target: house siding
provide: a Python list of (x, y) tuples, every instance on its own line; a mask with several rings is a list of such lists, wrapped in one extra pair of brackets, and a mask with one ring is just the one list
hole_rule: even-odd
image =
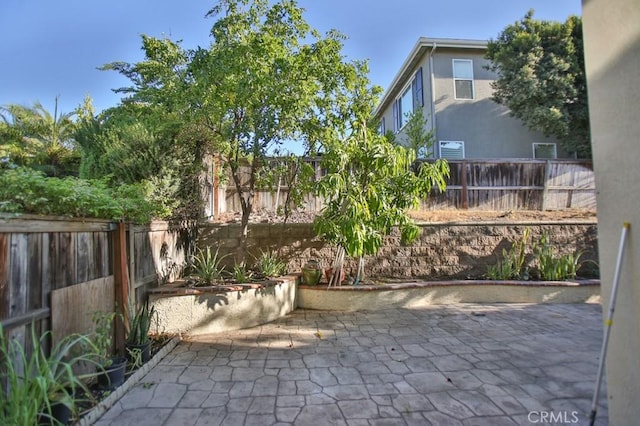
[[(437, 141), (463, 141), (465, 145), (465, 158), (474, 159), (499, 158), (533, 158), (532, 143), (557, 143), (557, 158), (572, 158), (570, 154), (561, 149), (554, 138), (549, 138), (538, 132), (529, 131), (524, 125), (522, 121), (511, 116), (507, 108), (494, 102), (491, 98), (493, 91), (491, 84), (496, 78), (495, 74), (485, 68), (490, 62), (484, 58), (484, 49), (437, 47), (430, 61), (431, 47), (423, 49), (414, 66), (405, 72), (404, 78), (396, 82), (395, 86), (387, 90), (397, 92), (384, 110), (379, 112), (378, 117), (384, 117), (386, 123), (393, 123), (393, 101), (414, 76), (420, 66), (423, 70), (423, 82), (425, 106), (424, 115), (428, 120), (428, 128), (435, 126), (435, 157), (438, 157)], [(456, 100), (454, 94), (453, 59), (469, 59), (473, 60), (474, 100)], [(407, 139), (402, 131), (395, 136), (403, 144)], [(387, 125), (387, 130), (393, 130), (392, 126)], [(429, 67), (433, 64), (433, 70)]]

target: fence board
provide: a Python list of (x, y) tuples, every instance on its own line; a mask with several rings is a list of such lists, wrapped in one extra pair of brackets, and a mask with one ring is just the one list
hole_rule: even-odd
[(51, 320), (52, 340), (54, 344), (66, 336), (73, 333), (89, 333), (95, 328), (91, 318), (96, 311), (113, 312), (115, 308), (114, 291), (114, 280), (113, 275), (55, 290), (51, 292)]
[(76, 280), (83, 283), (89, 279), (90, 271), (92, 265), (90, 261), (90, 256), (93, 250), (92, 245), (93, 241), (91, 233), (84, 232), (80, 232), (76, 234), (77, 247), (76, 254), (77, 269), (76, 276)]
[(9, 286), (10, 278), (9, 280), (10, 266), (10, 252), (9, 248), (10, 240), (10, 234), (0, 234), (0, 319), (9, 318), (10, 314), (9, 309), (10, 302), (9, 297), (10, 291)]
[[(41, 234), (26, 234), (27, 238), (28, 268), (27, 266), (27, 283), (42, 283), (42, 266), (41, 261), (42, 247), (41, 249), (42, 238)], [(27, 285), (25, 291), (27, 292), (26, 307), (27, 311), (35, 310), (43, 307), (42, 304), (42, 285)]]

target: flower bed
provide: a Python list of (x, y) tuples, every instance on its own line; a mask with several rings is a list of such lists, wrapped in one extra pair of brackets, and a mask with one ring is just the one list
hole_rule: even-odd
[(600, 299), (600, 280), (550, 281), (502, 281), (480, 280), (454, 280), (452, 281), (418, 281), (373, 285), (343, 286), (327, 288), (326, 284), (317, 286), (309, 286), (299, 285), (298, 290), (298, 307), (308, 309), (351, 311), (382, 309), (394, 307), (418, 307), (437, 304), (466, 303), (598, 303)]

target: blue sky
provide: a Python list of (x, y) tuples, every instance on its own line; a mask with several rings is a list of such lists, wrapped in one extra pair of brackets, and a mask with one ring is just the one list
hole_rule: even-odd
[[(209, 45), (209, 31), (214, 21), (203, 16), (214, 5), (214, 1), (190, 0), (113, 0), (105, 1), (83, 0), (0, 0), (0, 105), (15, 103), (29, 105), (38, 100), (52, 112), (54, 99), (59, 94), (59, 106), (64, 113), (73, 110), (88, 93), (98, 111), (118, 104), (119, 96), (110, 90), (127, 84), (127, 80), (113, 72), (96, 70), (106, 63), (117, 61), (135, 62), (142, 59), (140, 34), (182, 40), (184, 49)], [(348, 37), (344, 44), (344, 52), (349, 59), (369, 59), (371, 82), (386, 88), (419, 37), (494, 39), (504, 27), (522, 18), (529, 9), (535, 9), (535, 19), (563, 21), (572, 14), (581, 15), (581, 0), (393, 0), (385, 3), (371, 0), (299, 0), (298, 4), (306, 9), (305, 19), (315, 28), (323, 32), (335, 28)]]

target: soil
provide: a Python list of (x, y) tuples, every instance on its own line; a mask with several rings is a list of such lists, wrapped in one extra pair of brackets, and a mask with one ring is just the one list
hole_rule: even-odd
[[(499, 222), (520, 222), (555, 221), (596, 220), (596, 210), (589, 210), (570, 209), (572, 210), (543, 211), (527, 210), (493, 211), (475, 210), (432, 210), (410, 211), (409, 215), (419, 223), (438, 222), (472, 222), (476, 223)], [(250, 223), (281, 223), (283, 218), (274, 212), (260, 211), (253, 214), (250, 219)], [(288, 223), (308, 223), (313, 222), (315, 212), (295, 212), (287, 219)], [(217, 222), (228, 223), (240, 223), (242, 216), (238, 213), (223, 213)]]

